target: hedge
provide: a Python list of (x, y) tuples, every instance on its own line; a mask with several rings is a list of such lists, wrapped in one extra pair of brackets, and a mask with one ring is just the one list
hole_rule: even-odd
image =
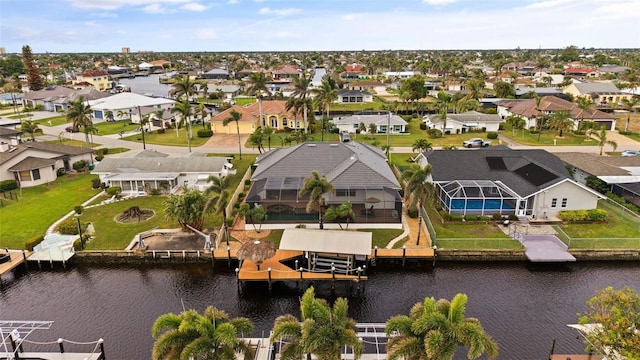
[(0, 191), (8, 191), (13, 190), (18, 188), (18, 184), (17, 180), (7, 180), (3, 181), (0, 181)]
[(591, 210), (574, 210), (560, 211), (558, 216), (561, 220), (569, 222), (594, 221), (606, 221), (607, 217), (607, 211), (600, 209), (593, 209)]
[(25, 249), (29, 251), (33, 251), (34, 247), (40, 243), (44, 240), (44, 235), (40, 235), (26, 241), (25, 244)]
[(201, 138), (204, 138), (213, 136), (213, 131), (211, 130), (205, 129), (201, 129), (197, 131), (197, 136)]

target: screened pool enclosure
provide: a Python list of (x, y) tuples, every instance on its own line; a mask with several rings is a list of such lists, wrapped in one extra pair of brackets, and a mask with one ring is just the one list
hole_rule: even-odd
[(438, 194), (438, 200), (441, 206), (450, 214), (473, 215), (491, 216), (495, 213), (499, 213), (503, 215), (515, 214), (518, 200), (518, 196), (501, 183), (488, 180), (457, 180), (444, 183), (437, 183), (436, 187)]

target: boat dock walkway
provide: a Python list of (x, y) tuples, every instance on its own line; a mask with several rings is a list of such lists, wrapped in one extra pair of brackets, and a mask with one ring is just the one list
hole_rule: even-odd
[(25, 263), (27, 258), (31, 255), (31, 252), (26, 251), (22, 250), (9, 250), (9, 260), (4, 262), (0, 263), (0, 276), (5, 274), (11, 271), (21, 264)]

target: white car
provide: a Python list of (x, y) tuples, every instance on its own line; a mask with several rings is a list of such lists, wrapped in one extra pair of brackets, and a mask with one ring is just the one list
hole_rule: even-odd
[(630, 150), (624, 150), (626, 151), (622, 151), (621, 154), (622, 157), (629, 157), (640, 156), (640, 151)]

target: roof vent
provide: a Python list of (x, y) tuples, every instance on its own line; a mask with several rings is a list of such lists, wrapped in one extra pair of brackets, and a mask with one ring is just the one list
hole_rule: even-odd
[(309, 143), (308, 142), (307, 147), (316, 147), (316, 144), (314, 143)]

